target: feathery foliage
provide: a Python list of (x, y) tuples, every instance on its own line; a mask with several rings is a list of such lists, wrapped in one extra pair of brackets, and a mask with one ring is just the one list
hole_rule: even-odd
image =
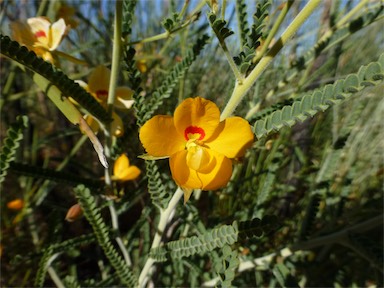
[(263, 119), (257, 120), (254, 125), (254, 129), (255, 133), (258, 138), (265, 136), (274, 131), (278, 131), (285, 126), (291, 127), (299, 121), (303, 122), (307, 117), (312, 117), (319, 112), (324, 111), (329, 108), (330, 105), (337, 104), (349, 97), (353, 94), (358, 92), (367, 87), (379, 85), (384, 80), (384, 54), (382, 54), (378, 62), (373, 62), (360, 68), (357, 74), (350, 74), (344, 79), (337, 80), (334, 84), (327, 84), (324, 88), (305, 95), (299, 101), (295, 101), (292, 105), (286, 106), (274, 112)]
[(109, 230), (103, 220), (99, 210), (96, 205), (96, 200), (91, 194), (89, 189), (82, 185), (78, 185), (74, 190), (81, 206), (83, 210), (85, 216), (91, 225), (93, 229), (96, 236), (98, 242), (102, 248), (106, 256), (114, 268), (122, 283), (129, 286), (134, 286), (137, 281), (135, 275), (129, 269), (124, 262), (124, 261), (115, 249), (110, 239), (109, 234)]
[(175, 86), (178, 82), (180, 78), (184, 75), (203, 48), (206, 44), (208, 39), (208, 35), (204, 35), (198, 39), (193, 47), (187, 52), (185, 57), (182, 62), (175, 65), (166, 78), (162, 83), (159, 88), (150, 95), (144, 98), (139, 96), (135, 98), (135, 107), (138, 125), (141, 126), (148, 120), (152, 117), (154, 113), (163, 103), (164, 99), (170, 97), (173, 90)]
[(184, 257), (188, 257), (195, 254), (204, 254), (217, 248), (222, 248), (226, 245), (231, 245), (238, 241), (239, 238), (243, 239), (255, 237), (259, 237), (264, 233), (269, 233), (276, 228), (276, 221), (275, 217), (266, 216), (263, 220), (256, 218), (250, 221), (243, 221), (239, 222), (235, 221), (232, 225), (224, 225), (218, 228), (216, 228), (199, 236), (194, 236), (181, 240), (169, 242), (163, 247), (159, 247), (151, 250), (150, 256), (160, 262), (165, 261), (169, 258), (174, 259), (178, 259)]
[(4, 181), (11, 164), (14, 161), (17, 148), (21, 145), (18, 143), (22, 140), (23, 136), (23, 131), (27, 126), (28, 120), (27, 116), (18, 116), (17, 121), (12, 125), (11, 125), (7, 131), (7, 136), (4, 140), (1, 150), (0, 159), (0, 172), (1, 170), (0, 179), (0, 185)]

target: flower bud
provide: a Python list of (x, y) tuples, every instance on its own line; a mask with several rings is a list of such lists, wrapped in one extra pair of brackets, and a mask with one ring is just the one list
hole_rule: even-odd
[(7, 203), (7, 207), (8, 209), (17, 210), (21, 210), (24, 206), (24, 201), (21, 199), (17, 199), (13, 200)]
[(69, 222), (73, 222), (77, 220), (81, 217), (82, 217), (83, 213), (81, 206), (77, 203), (78, 204), (73, 205), (68, 211), (66, 215), (65, 220)]

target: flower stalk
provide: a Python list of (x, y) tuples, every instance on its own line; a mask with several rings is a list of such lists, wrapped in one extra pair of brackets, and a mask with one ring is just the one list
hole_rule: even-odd
[[(160, 211), (160, 219), (157, 228), (156, 233), (151, 246), (151, 249), (153, 249), (160, 246), (162, 236), (165, 230), (166, 225), (168, 224), (171, 219), (171, 215), (174, 210), (176, 206), (180, 201), (181, 198), (184, 194), (183, 190), (179, 187), (175, 192), (172, 197), (166, 209)], [(144, 287), (148, 279), (148, 275), (155, 261), (153, 258), (149, 257), (146, 262), (140, 274), (139, 279), (138, 287)]]
[(313, 13), (316, 8), (321, 2), (321, 0), (310, 0), (307, 4), (286, 29), (278, 40), (273, 46), (269, 52), (264, 56), (253, 70), (241, 83), (237, 81), (235, 87), (229, 100), (226, 106), (221, 114), (220, 120), (222, 121), (231, 115), (248, 91), (261, 75), (262, 73), (272, 61), (274, 58), (303, 24), (309, 16)]

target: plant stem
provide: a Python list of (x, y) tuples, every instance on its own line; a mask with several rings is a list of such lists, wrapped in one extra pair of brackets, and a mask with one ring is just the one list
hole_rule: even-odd
[(263, 44), (263, 45), (260, 52), (254, 57), (253, 62), (253, 63), (257, 63), (267, 50), (273, 38), (276, 34), (287, 14), (289, 10), (293, 3), (293, 0), (289, 0), (284, 6), (283, 10), (282, 10), (274, 24), (269, 33), (267, 38)]
[(281, 36), (268, 53), (264, 56), (253, 70), (248, 76), (242, 83), (236, 81), (235, 87), (229, 100), (221, 115), (221, 121), (225, 119), (231, 115), (234, 111), (245, 95), (278, 53), (286, 44), (289, 40), (297, 31), (305, 21), (313, 12), (317, 6), (321, 3), (321, 0), (310, 0), (307, 4), (286, 29)]
[[(121, 35), (122, 29), (121, 30), (122, 16), (122, 1), (116, 1), (116, 8), (114, 22), (114, 29), (112, 59), (111, 70), (111, 74), (108, 91), (107, 108), (107, 112), (110, 118), (112, 115), (116, 96), (116, 92), (117, 82), (120, 60), (122, 45)], [(112, 144), (112, 133), (111, 129), (112, 127), (111, 123), (107, 123), (105, 131), (106, 141), (104, 149), (108, 163), (110, 159), (110, 148)], [(105, 168), (105, 184), (111, 188), (112, 185), (111, 180), (111, 174), (112, 168), (110, 164), (109, 168)]]
[[(116, 1), (116, 8), (114, 22), (114, 32), (112, 58), (111, 71), (111, 75), (108, 92), (107, 107), (107, 114), (111, 117), (113, 112), (116, 95), (116, 91), (122, 47), (122, 1)], [(112, 137), (113, 131), (111, 131), (111, 123), (108, 123), (105, 130), (106, 144), (104, 148), (107, 159), (110, 160), (110, 148), (112, 145)], [(124, 257), (124, 260), (129, 268), (132, 264), (129, 254), (122, 240), (119, 236), (116, 236), (115, 239)], [(112, 226), (114, 230), (119, 231), (119, 226), (116, 211), (114, 205), (113, 200), (110, 200), (109, 207), (112, 222)], [(112, 183), (111, 179), (112, 165), (105, 169), (105, 180), (106, 186), (112, 189)]]
[[(174, 210), (177, 204), (178, 204), (184, 193), (180, 186), (175, 192), (172, 197), (166, 209), (160, 211), (160, 219), (157, 228), (151, 247), (153, 249), (159, 246), (161, 242), (161, 238), (164, 232), (166, 226), (171, 219), (171, 214)], [(138, 287), (144, 287), (148, 279), (148, 275), (155, 261), (153, 258), (149, 257), (146, 262), (140, 274), (139, 279)]]

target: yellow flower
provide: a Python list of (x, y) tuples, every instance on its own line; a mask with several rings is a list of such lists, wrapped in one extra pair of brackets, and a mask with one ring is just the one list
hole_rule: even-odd
[[(101, 65), (96, 67), (90, 75), (88, 81), (88, 85), (83, 81), (79, 80), (75, 81), (78, 83), (96, 99), (101, 105), (105, 107), (107, 106), (108, 94), (110, 78), (111, 71), (104, 66)], [(132, 99), (133, 92), (130, 88), (126, 87), (116, 87), (116, 100), (114, 106), (120, 109), (130, 109), (134, 102)], [(113, 118), (112, 127), (113, 134), (116, 136), (120, 136), (124, 133), (123, 128), (123, 123), (120, 117), (115, 113), (113, 113), (112, 118)], [(100, 126), (93, 116), (87, 115), (86, 120), (88, 124), (94, 132), (98, 131)]]
[(211, 101), (197, 97), (184, 100), (175, 110), (174, 117), (162, 115), (155, 116), (142, 126), (139, 137), (148, 154), (155, 157), (169, 157), (172, 176), (176, 183), (185, 190), (198, 189), (213, 190), (226, 186), (232, 174), (232, 159), (244, 156), (246, 149), (250, 147), (254, 139), (254, 135), (247, 121), (239, 117), (232, 117), (220, 122), (220, 112), (217, 106)]
[(133, 165), (131, 167), (128, 157), (124, 154), (122, 154), (115, 162), (113, 172), (112, 180), (120, 181), (124, 181), (135, 180), (141, 173), (140, 169), (137, 167)]
[(21, 210), (24, 206), (24, 201), (21, 199), (16, 199), (14, 200), (13, 200), (7, 203), (7, 208), (13, 210)]
[(64, 20), (60, 19), (56, 22), (52, 23), (44, 17), (27, 18), (27, 22), (16, 21), (11, 23), (10, 26), (13, 39), (26, 46), (47, 61), (54, 63), (54, 58), (51, 52), (55, 50), (59, 45), (65, 33), (67, 28)]

